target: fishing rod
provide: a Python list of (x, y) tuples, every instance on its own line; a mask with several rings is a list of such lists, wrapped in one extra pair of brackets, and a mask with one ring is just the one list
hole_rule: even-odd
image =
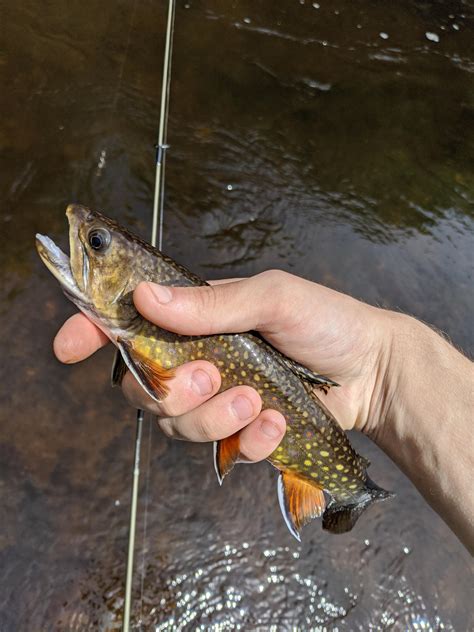
[[(175, 0), (169, 0), (164, 54), (159, 125), (156, 148), (155, 175), (151, 239), (151, 244), (161, 250), (163, 239), (165, 159), (167, 146), (166, 142), (169, 102), (172, 50), (175, 16)], [(131, 599), (136, 531), (137, 509), (140, 472), (140, 461), (144, 416), (144, 410), (138, 410), (136, 420), (136, 431), (132, 479), (130, 518), (128, 547), (122, 632), (129, 632), (130, 628)]]

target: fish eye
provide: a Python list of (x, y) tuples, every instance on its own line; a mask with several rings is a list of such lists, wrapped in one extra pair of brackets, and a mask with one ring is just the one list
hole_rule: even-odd
[(100, 228), (94, 229), (89, 232), (88, 237), (89, 244), (92, 249), (96, 251), (103, 251), (109, 246), (111, 238), (110, 234), (107, 230)]

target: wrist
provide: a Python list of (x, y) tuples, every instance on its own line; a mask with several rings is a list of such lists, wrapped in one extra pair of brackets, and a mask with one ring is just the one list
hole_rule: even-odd
[(466, 379), (472, 368), (471, 362), (461, 354), (445, 339), (429, 327), (412, 317), (394, 312), (386, 312), (386, 342), (379, 367), (380, 378), (377, 385), (376, 410), (375, 415), (379, 422), (374, 426), (373, 438), (379, 443), (383, 443), (385, 439), (400, 439), (417, 433), (422, 429), (430, 429), (433, 433), (433, 415), (438, 421), (437, 432), (448, 431), (455, 421), (452, 398), (459, 391), (459, 400), (466, 399), (462, 389), (467, 386)]
[(376, 401), (378, 421), (370, 435), (412, 481), (428, 502), (443, 518), (464, 543), (473, 551), (474, 505), (472, 501), (471, 478), (474, 465), (471, 426), (473, 399), (473, 364), (437, 333), (414, 318), (394, 313), (387, 313), (387, 324), (390, 323), (389, 348), (386, 364), (381, 369), (381, 380)]

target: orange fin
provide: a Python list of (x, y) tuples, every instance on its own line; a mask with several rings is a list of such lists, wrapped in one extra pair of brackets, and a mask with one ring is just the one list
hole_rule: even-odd
[(289, 530), (298, 541), (302, 541), (299, 534), (300, 529), (314, 518), (322, 515), (326, 505), (323, 490), (310, 483), (290, 472), (286, 471), (280, 473), (278, 481), (278, 497), (282, 513)]
[(161, 401), (165, 398), (169, 391), (166, 381), (170, 379), (175, 375), (173, 369), (165, 369), (158, 363), (152, 360), (141, 352), (135, 349), (132, 342), (124, 339), (118, 339), (117, 343), (123, 358), (127, 366), (137, 380), (148, 394), (156, 401)]
[(214, 463), (215, 469), (219, 483), (221, 486), (225, 476), (232, 470), (235, 464), (239, 460), (240, 454), (240, 449), (239, 434), (236, 433), (227, 438), (214, 442)]

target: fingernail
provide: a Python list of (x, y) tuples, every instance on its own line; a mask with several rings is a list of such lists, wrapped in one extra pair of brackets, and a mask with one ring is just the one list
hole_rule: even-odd
[(148, 286), (155, 299), (161, 304), (165, 304), (170, 302), (172, 298), (172, 294), (170, 289), (166, 286), (158, 285), (154, 283), (148, 283)]
[(276, 438), (280, 436), (281, 432), (277, 424), (269, 420), (263, 420), (260, 427), (263, 434), (272, 439)]
[(209, 376), (205, 371), (199, 369), (194, 371), (192, 375), (192, 384), (194, 389), (202, 396), (210, 394), (212, 392), (213, 388), (212, 382)]
[(241, 395), (236, 397), (233, 401), (231, 405), (235, 414), (242, 420), (245, 420), (251, 417), (253, 413), (253, 407), (250, 401), (247, 397)]

